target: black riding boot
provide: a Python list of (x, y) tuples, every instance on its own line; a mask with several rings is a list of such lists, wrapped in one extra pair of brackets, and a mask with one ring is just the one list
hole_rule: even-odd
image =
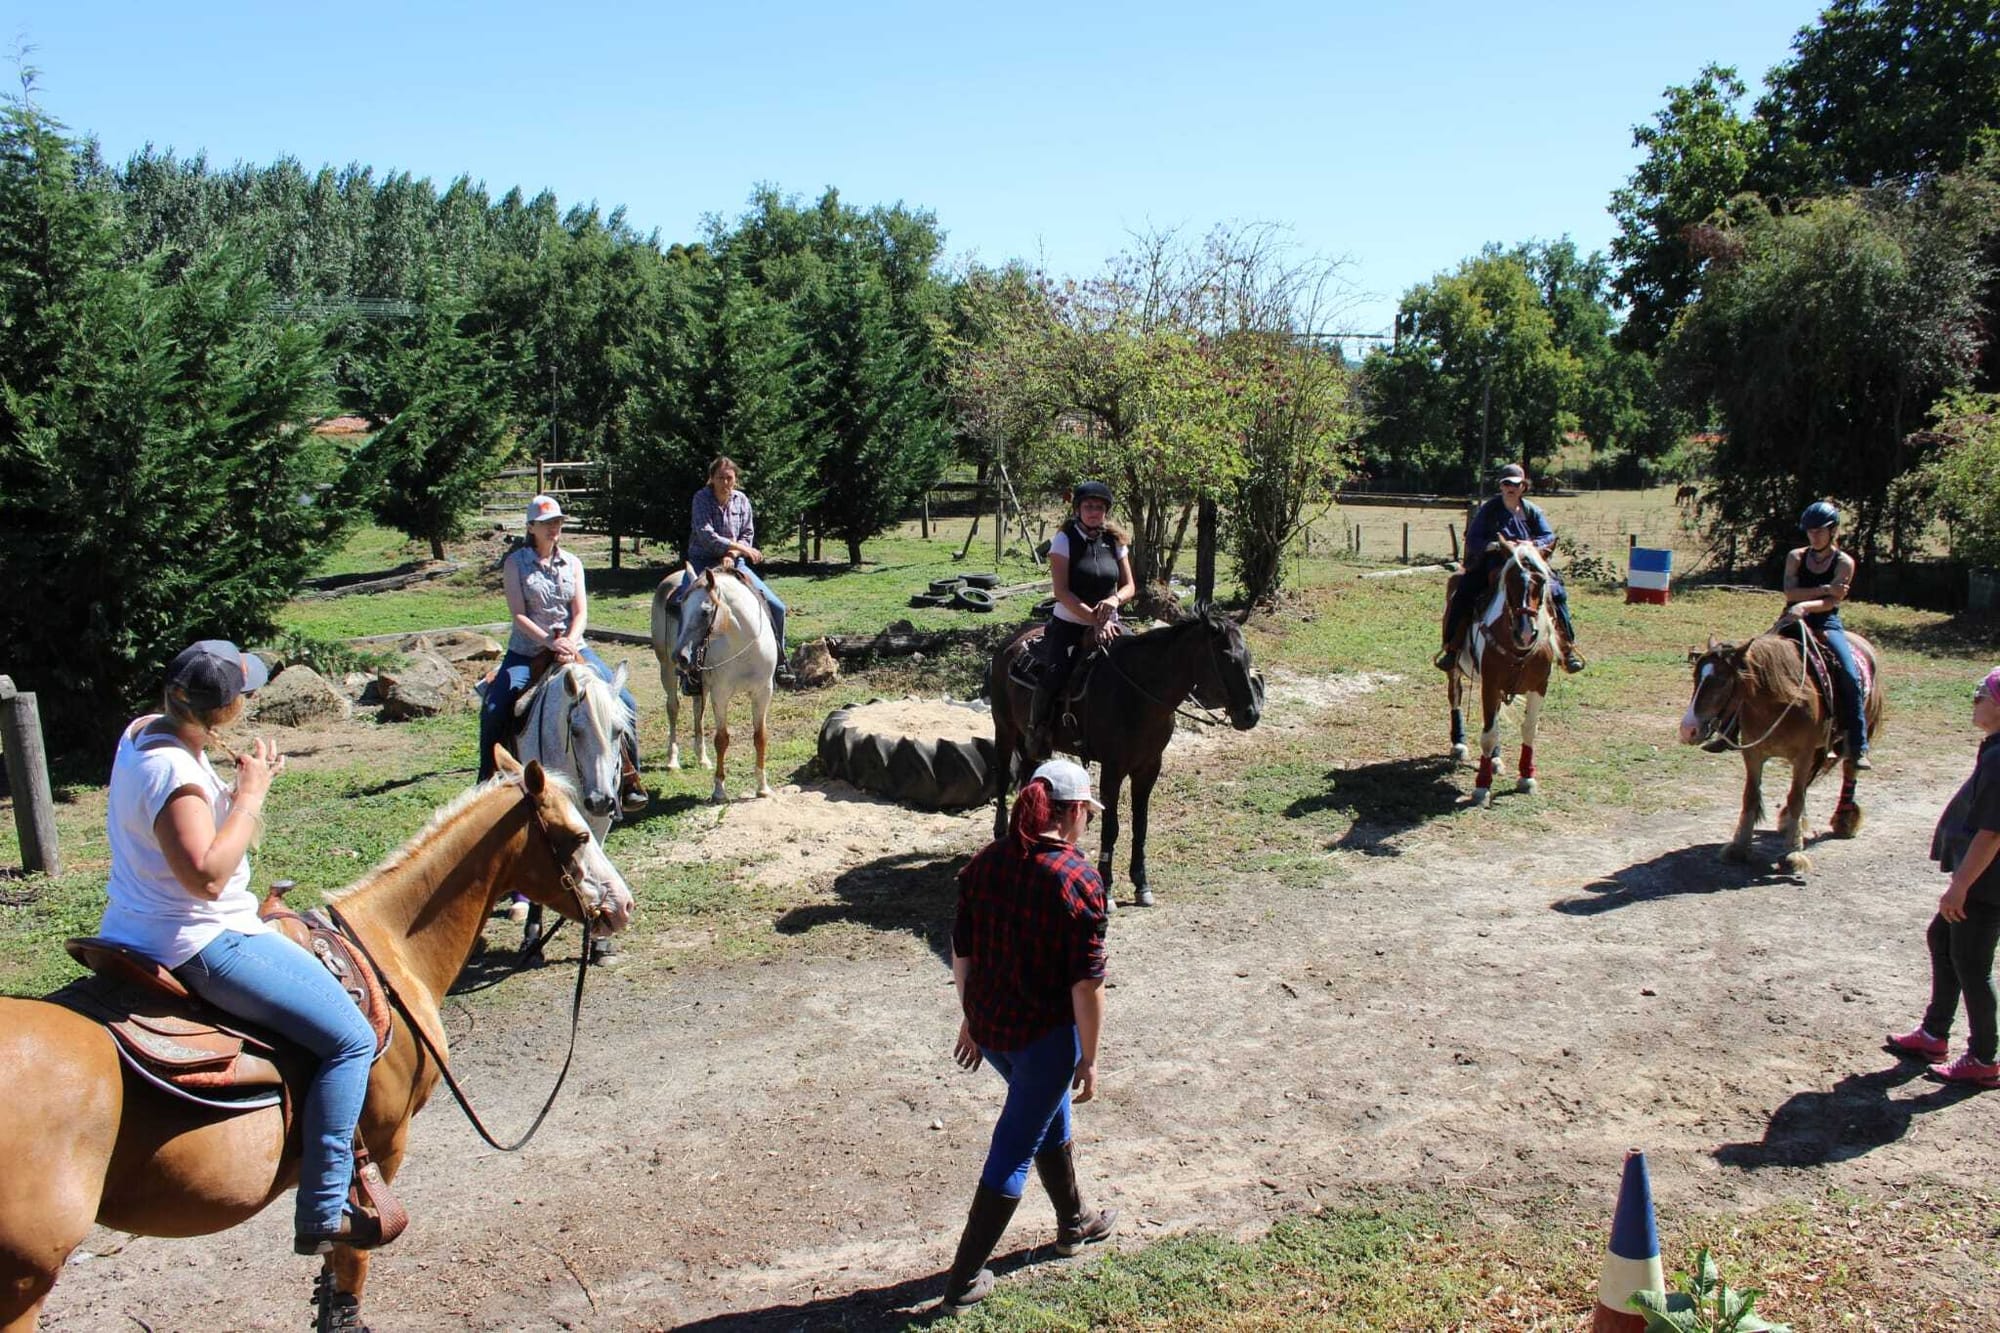
[(1052, 718), (1055, 690), (1048, 679), (1049, 671), (1045, 668), (1041, 679), (1032, 693), (1024, 739), (1029, 757), (1036, 759), (1046, 758), (1052, 751)]
[(1066, 1141), (1062, 1146), (1038, 1153), (1034, 1160), (1038, 1175), (1053, 1204), (1058, 1224), (1057, 1253), (1071, 1257), (1087, 1245), (1105, 1240), (1113, 1234), (1118, 1216), (1116, 1210), (1086, 1208), (1074, 1167), (1073, 1144)]
[(948, 1278), (940, 1310), (950, 1313), (974, 1305), (991, 1293), (996, 1278), (985, 1265), (1004, 1233), (1020, 1201), (988, 1188), (982, 1183), (977, 1188)]

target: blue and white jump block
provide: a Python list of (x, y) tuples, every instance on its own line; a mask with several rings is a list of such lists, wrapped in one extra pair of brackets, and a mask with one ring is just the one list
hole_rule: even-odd
[(1626, 603), (1664, 605), (1669, 601), (1672, 554), (1671, 549), (1642, 548), (1634, 546), (1629, 551)]

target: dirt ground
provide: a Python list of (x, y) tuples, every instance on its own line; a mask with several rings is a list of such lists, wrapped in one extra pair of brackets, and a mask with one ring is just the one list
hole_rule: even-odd
[[(1932, 819), (1969, 759), (1969, 748), (1926, 756), (1885, 749), (1864, 793), (1870, 822), (1858, 841), (1818, 843), (1808, 882), (1721, 865), (1715, 854), (1733, 819), (1735, 769), (1721, 761), (1706, 805), (1549, 844), (1499, 832), (1476, 865), (1446, 847), (1378, 840), (1330, 853), (1322, 882), (1300, 889), (1250, 875), (1177, 895), (1169, 866), (1153, 861), (1162, 906), (1116, 914), (1099, 1101), (1078, 1111), (1079, 1160), (1091, 1192), (1125, 1211), (1120, 1246), (1192, 1229), (1251, 1235), (1279, 1215), (1395, 1190), (1444, 1187), (1488, 1197), (1496, 1221), (1541, 1199), (1608, 1213), (1626, 1148), (1648, 1149), (1661, 1218), (1818, 1197), (1834, 1186), (1885, 1200), (1927, 1178), (1990, 1186), (2000, 1099), (1941, 1087), (1881, 1050), (1882, 1033), (1913, 1021), (1926, 993), (1922, 927), (1942, 880), (1922, 871)], [(760, 961), (634, 967), (594, 978), (579, 1066), (540, 1139), (516, 1157), (488, 1151), (442, 1098), (419, 1120), (400, 1190), (416, 1221), (378, 1261), (365, 1313), (376, 1330), (870, 1326), (936, 1295), (1000, 1099), (995, 1076), (957, 1071), (948, 1057), (956, 1019), (943, 947), (953, 863), (987, 835), (990, 814), (918, 815), (836, 788), (722, 806), (689, 856), (737, 855), (754, 839), (773, 878), (799, 887), (775, 929), (803, 943)], [(47, 1328), (304, 1328), (312, 1262), (287, 1256), (288, 1205), (231, 1234), (182, 1242), (94, 1232), (51, 1298)], [(533, 998), (518, 1025), (455, 1005), (452, 1053), (488, 1120), (504, 1131), (527, 1121), (553, 1076), (568, 977), (559, 965), (508, 983)], [(1380, 682), (1273, 675), (1267, 727), (1320, 726)], [(1248, 738), (1217, 730), (1169, 756), (1220, 773)], [(1002, 1251), (1042, 1244), (1053, 1228), (1047, 1202), (1032, 1189)], [(2000, 1278), (1958, 1268), (1950, 1289), (2000, 1318)], [(1944, 1286), (1950, 1255), (1911, 1278)]]

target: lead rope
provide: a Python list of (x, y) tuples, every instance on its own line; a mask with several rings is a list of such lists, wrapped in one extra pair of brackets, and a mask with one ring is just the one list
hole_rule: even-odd
[[(1724, 740), (1725, 747), (1735, 751), (1754, 749), (1768, 739), (1798, 705), (1796, 698), (1783, 709), (1774, 721), (1756, 741), (1745, 744)], [(1809, 677), (1807, 657), (1810, 647), (1806, 627), (1801, 618), (1793, 622), (1798, 628), (1801, 650), (1801, 672), (1799, 689), (1802, 697), (1808, 687)], [(1783, 631), (1778, 631), (1779, 637), (1783, 637)]]

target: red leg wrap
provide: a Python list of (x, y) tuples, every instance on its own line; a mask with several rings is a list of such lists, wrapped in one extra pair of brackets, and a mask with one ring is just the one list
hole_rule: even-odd
[(1494, 776), (1494, 763), (1491, 755), (1482, 755), (1477, 775), (1476, 786), (1482, 789), (1491, 788)]
[(1520, 753), (1519, 777), (1525, 779), (1536, 777), (1533, 746), (1522, 745)]

